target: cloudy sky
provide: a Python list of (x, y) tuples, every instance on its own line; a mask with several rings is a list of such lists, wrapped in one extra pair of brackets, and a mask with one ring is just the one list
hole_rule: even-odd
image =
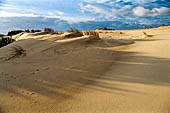
[(74, 27), (80, 29), (80, 30), (95, 29), (99, 27), (105, 27), (117, 29), (130, 29), (147, 27), (160, 25), (163, 24), (170, 24), (170, 0), (0, 0), (0, 33), (8, 32), (6, 30), (23, 29), (43, 29), (43, 27), (49, 27), (63, 31), (70, 27)]

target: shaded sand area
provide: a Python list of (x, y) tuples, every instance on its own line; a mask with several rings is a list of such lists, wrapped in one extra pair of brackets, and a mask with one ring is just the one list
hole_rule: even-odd
[[(161, 28), (134, 30), (110, 31), (99, 31), (101, 40), (94, 36), (89, 36), (75, 37), (68, 33), (60, 35), (40, 33), (26, 34), (28, 33), (21, 34), (17, 37), (17, 41), (12, 44), (0, 49), (0, 112), (4, 113), (13, 112), (41, 113), (46, 112), (58, 112), (97, 113), (101, 112), (120, 113), (128, 113), (132, 112), (139, 113), (149, 113), (153, 112), (168, 113), (170, 112), (170, 51), (170, 27), (159, 27)], [(18, 58), (11, 57), (10, 51), (14, 45), (20, 45), (26, 52), (26, 56)], [(145, 37), (144, 32), (149, 35)]]

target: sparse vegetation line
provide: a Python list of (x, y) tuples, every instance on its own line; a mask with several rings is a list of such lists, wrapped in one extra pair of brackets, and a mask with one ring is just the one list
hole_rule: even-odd
[(13, 40), (11, 36), (3, 36), (1, 37), (0, 38), (0, 48), (9, 44), (15, 41), (14, 38)]
[(81, 34), (82, 36), (85, 35), (93, 35), (99, 38), (99, 33), (95, 31), (82, 31), (72, 28), (71, 28), (66, 31), (68, 32), (77, 34)]
[(18, 45), (14, 45), (11, 49), (10, 52), (10, 56), (5, 60), (10, 60), (14, 58), (17, 58), (26, 56), (26, 49), (25, 51), (22, 47)]

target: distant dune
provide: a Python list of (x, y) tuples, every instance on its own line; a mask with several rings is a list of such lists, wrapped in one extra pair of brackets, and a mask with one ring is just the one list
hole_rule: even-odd
[(170, 81), (169, 77), (170, 53), (168, 52), (170, 49), (170, 26), (156, 28), (133, 30), (96, 30), (99, 34), (99, 38), (92, 35), (78, 36), (71, 33), (66, 33), (59, 35), (42, 32), (32, 33), (21, 33), (11, 37), (17, 41), (4, 47), (0, 48), (0, 113), (2, 108), (3, 113), (16, 112), (25, 112), (29, 113), (42, 112), (89, 112), (96, 113), (101, 112), (124, 113), (137, 112), (141, 113), (150, 112), (169, 112), (170, 104), (168, 100), (170, 93)]

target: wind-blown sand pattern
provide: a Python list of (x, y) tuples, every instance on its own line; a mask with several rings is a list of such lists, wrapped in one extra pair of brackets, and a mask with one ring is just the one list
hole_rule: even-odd
[[(170, 113), (170, 51), (170, 27), (158, 27), (160, 28), (133, 30), (99, 31), (101, 39), (94, 36), (71, 37), (69, 33), (66, 33), (61, 35), (42, 33), (26, 33), (20, 34), (14, 37), (17, 41), (0, 49), (0, 112), (4, 113), (15, 112), (37, 113), (38, 112), (43, 113), (47, 112), (52, 113), (56, 112), (85, 113), (133, 113)], [(26, 56), (11, 58), (10, 49), (17, 44), (26, 51)], [(143, 31), (144, 32), (151, 37), (144, 37)]]

